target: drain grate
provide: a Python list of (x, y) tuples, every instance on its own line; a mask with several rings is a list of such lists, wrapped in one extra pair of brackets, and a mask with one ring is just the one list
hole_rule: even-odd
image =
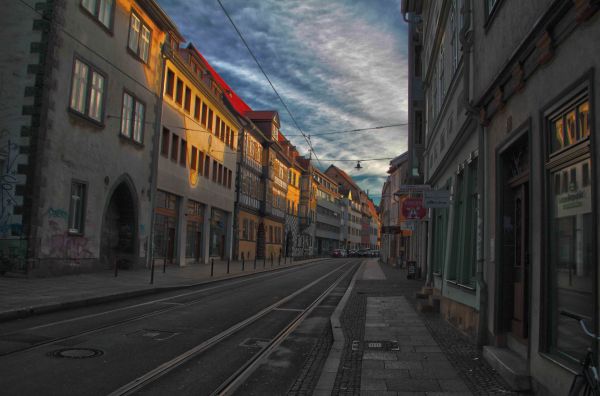
[(100, 350), (91, 348), (64, 348), (55, 351), (49, 352), (48, 355), (52, 357), (60, 358), (77, 359), (81, 359), (92, 358), (100, 356), (104, 354), (104, 352)]
[(400, 349), (399, 343), (396, 341), (365, 341), (364, 344), (366, 349), (376, 350), (389, 351), (399, 351)]

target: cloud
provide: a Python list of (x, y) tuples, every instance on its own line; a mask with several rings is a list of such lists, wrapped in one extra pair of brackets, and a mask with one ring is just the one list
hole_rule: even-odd
[[(221, 0), (303, 131), (314, 136), (311, 140), (317, 156), (324, 159), (360, 159), (394, 157), (407, 149), (407, 127), (401, 127), (357, 133), (318, 136), (319, 133), (407, 122), (407, 30), (399, 10), (399, 1), (311, 0)], [(185, 37), (193, 43), (236, 92), (254, 109), (278, 109), (283, 132), (303, 152), (307, 152), (307, 145), (299, 133), (294, 123), (254, 62), (216, 1), (158, 0), (161, 5), (177, 24)], [(390, 160), (362, 162), (363, 169), (357, 175), (353, 169), (355, 162), (335, 162), (358, 180), (359, 184), (373, 195), (379, 195)], [(321, 167), (325, 168), (330, 164), (323, 160)]]

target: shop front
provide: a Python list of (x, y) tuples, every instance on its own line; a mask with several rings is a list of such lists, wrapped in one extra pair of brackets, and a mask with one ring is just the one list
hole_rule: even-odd
[(226, 257), (226, 253), (227, 225), (228, 213), (218, 208), (211, 208), (210, 229), (210, 238), (209, 253), (211, 257), (218, 257), (223, 259)]

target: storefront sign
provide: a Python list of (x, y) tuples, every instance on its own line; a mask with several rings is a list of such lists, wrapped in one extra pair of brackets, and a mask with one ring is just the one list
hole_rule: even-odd
[(431, 190), (429, 191), (424, 191), (423, 194), (424, 207), (429, 208), (445, 208), (450, 206), (450, 192), (447, 190)]
[(402, 213), (405, 219), (413, 220), (417, 219), (421, 219), (425, 217), (427, 213), (426, 209), (423, 205), (423, 201), (422, 197), (406, 197), (402, 202)]
[(589, 186), (562, 194), (556, 195), (556, 217), (559, 218), (586, 214), (591, 212), (591, 189)]

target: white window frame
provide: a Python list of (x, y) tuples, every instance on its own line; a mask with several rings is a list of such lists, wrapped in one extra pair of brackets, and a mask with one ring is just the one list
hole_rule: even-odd
[(112, 24), (114, 8), (114, 0), (81, 0), (81, 7), (87, 12), (96, 20), (102, 25), (106, 28), (110, 30), (112, 29)]
[(82, 235), (84, 232), (85, 216), (86, 208), (87, 184), (80, 181), (72, 180), (71, 185), (70, 202), (69, 206), (68, 231), (71, 234), (75, 234)]
[(128, 49), (136, 55), (139, 59), (145, 63), (148, 63), (151, 48), (152, 36), (152, 31), (144, 22), (141, 17), (134, 12), (131, 12), (130, 18), (128, 42), (127, 45)]
[(138, 143), (143, 144), (143, 140), (145, 120), (145, 104), (128, 91), (124, 91), (123, 96), (120, 131), (121, 135)]
[(101, 71), (91, 64), (78, 57), (74, 57), (71, 85), (71, 89), (69, 101), (69, 109), (74, 112), (83, 116), (97, 123), (103, 123), (107, 82), (106, 75)]

